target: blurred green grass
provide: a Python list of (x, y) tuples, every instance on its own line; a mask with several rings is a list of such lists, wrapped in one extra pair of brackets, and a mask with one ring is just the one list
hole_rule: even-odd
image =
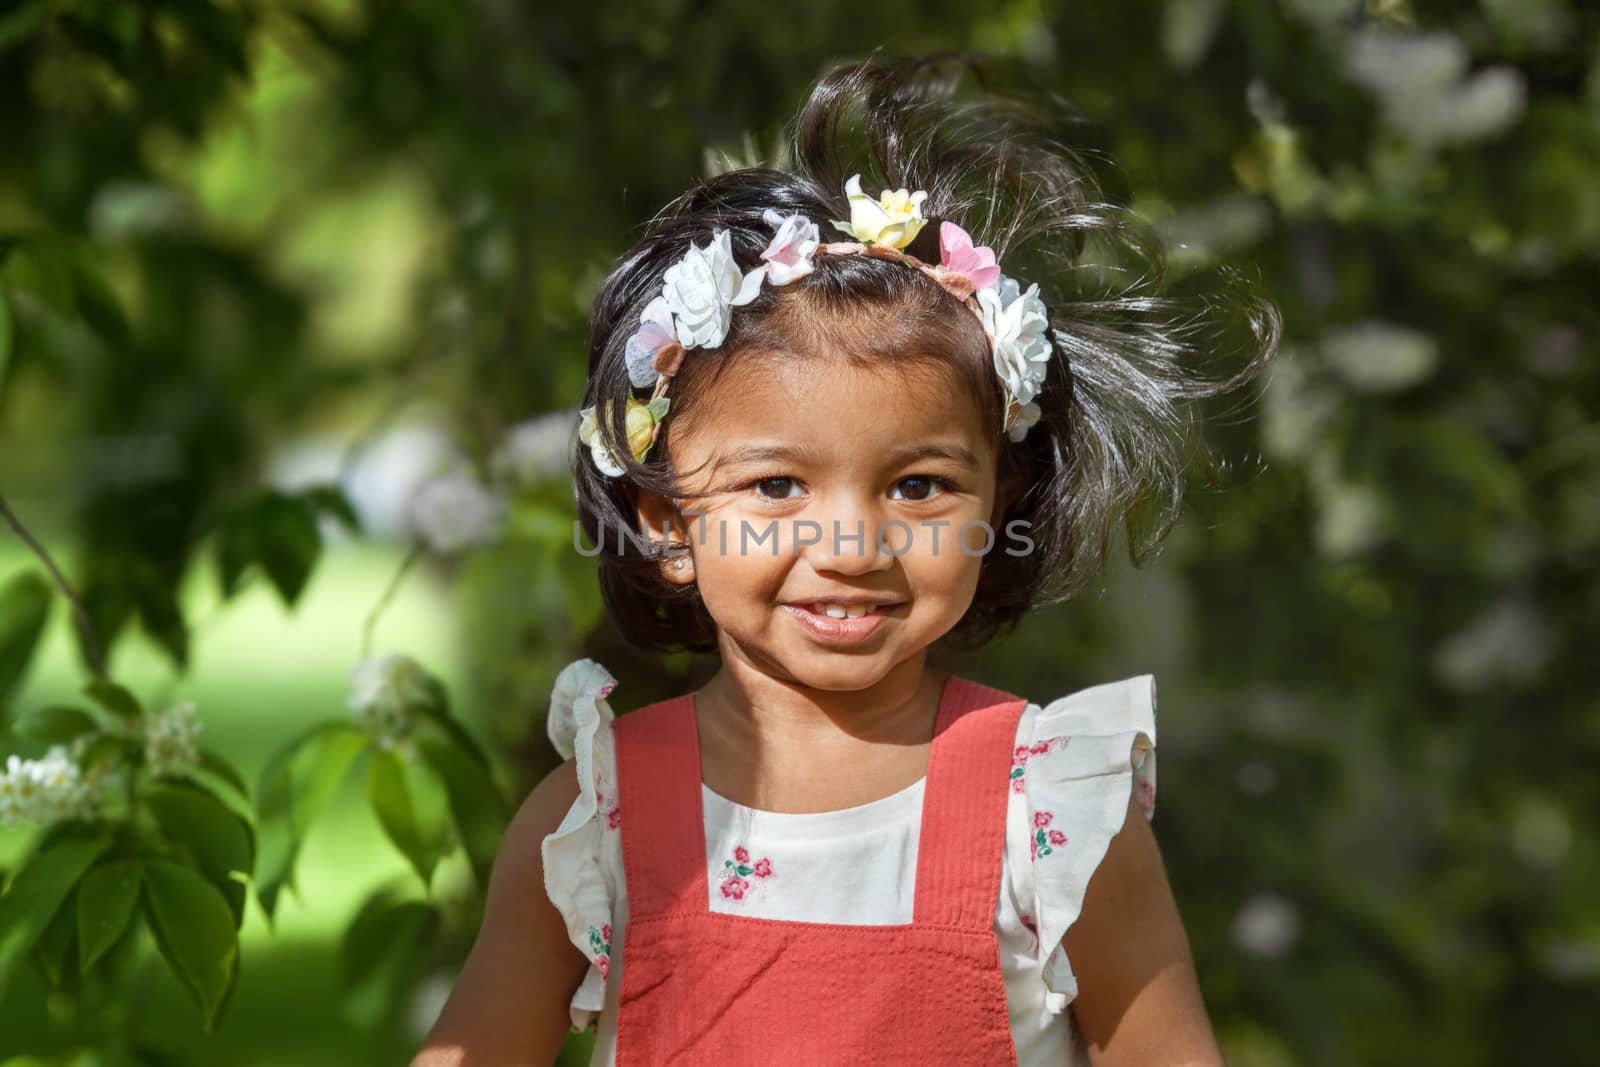
[[(225, 1063), (244, 1067), (405, 1062), (421, 1039), (453, 974), (437, 975), (400, 1032), (361, 1031), (342, 1017), (337, 987), (337, 938), (362, 899), (382, 882), (408, 875), (404, 860), (388, 844), (366, 804), (364, 779), (355, 773), (308, 835), (298, 866), (299, 899), (287, 893), (279, 905), (274, 933), (257, 906), (248, 911), (242, 932), (242, 969), (235, 1002), (216, 1035), (200, 1036), (197, 1010), (146, 941), (140, 976), (125, 1011), (136, 1034), (195, 1063)], [(345, 545), (331, 548), (295, 612), (288, 612), (264, 584), (256, 584), (216, 611), (215, 576), (200, 567), (185, 589), (186, 605), (197, 625), (191, 674), (177, 682), (160, 654), (139, 635), (117, 645), (113, 674), (147, 701), (192, 699), (204, 724), (202, 742), (234, 763), (252, 785), (273, 751), (315, 721), (342, 716), (349, 673), (359, 658), (362, 622), (400, 560), (397, 550)], [(376, 651), (404, 648), (458, 690), (445, 591), (420, 569), (401, 588), (377, 630)], [(70, 635), (68, 615), (58, 603), (47, 637), (18, 701), (19, 708), (75, 698), (85, 676)], [(0, 1058), (59, 1046), (48, 995), (30, 970), (0, 1007)], [(0, 829), (0, 865), (13, 861), (27, 841), (23, 831)], [(0, 545), (0, 576), (30, 565), (17, 545)], [(465, 875), (465, 863), (454, 857), (435, 874), (435, 888)]]

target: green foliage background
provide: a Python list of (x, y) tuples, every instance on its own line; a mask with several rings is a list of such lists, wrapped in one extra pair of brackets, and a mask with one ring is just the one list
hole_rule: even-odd
[[(118, 678), (151, 701), (191, 694), (216, 746), (255, 783), (269, 755), (310, 724), (339, 716), (365, 616), (405, 552), (379, 530), (353, 541), (338, 528), (339, 498), (287, 483), (285, 456), (319, 441), (348, 489), (372, 444), (400, 425), (438, 425), (484, 470), (509, 427), (581, 395), (587, 301), (644, 220), (704, 171), (762, 157), (823, 66), (867, 54), (982, 48), (1005, 84), (1061, 93), (1083, 113), (1072, 139), (1117, 161), (1106, 183), (1169, 239), (1178, 276), (1224, 260), (1250, 273), (1284, 311), (1286, 347), (1261, 391), (1210, 411), (1208, 437), (1236, 474), (1222, 489), (1194, 483), (1185, 520), (1150, 567), (1113, 566), (1102, 591), (1040, 614), (962, 670), (1037, 700), (1128, 673), (1155, 672), (1162, 692), (1161, 840), (1218, 1033), (1232, 1064), (1592, 1062), (1600, 976), (1599, 703), (1588, 669), (1600, 639), (1600, 329), (1600, 17), (1566, 0), (1232, 0), (761, 5), (638, 0), (624, 5), (22, 0), (0, 13), (0, 492), (63, 561)], [(270, 932), (256, 909), (245, 915), (239, 995), (212, 1034), (143, 941), (132, 948), (136, 985), (54, 992), (34, 973), (0, 998), (0, 1057), (58, 1057), (93, 1046), (103, 1062), (390, 1063), (409, 1054), (476, 929), (477, 888), (459, 852), (432, 875), (428, 923), (400, 907), (411, 950), (370, 967), (342, 1000), (331, 973), (362, 902), (425, 899), (348, 781), (306, 841), (300, 896)], [(555, 671), (578, 655), (594, 655), (620, 678), (619, 709), (679, 691), (705, 664), (640, 658), (606, 629), (588, 562), (569, 550), (571, 491), (557, 473), (523, 483), (503, 541), (460, 557), (423, 560), (386, 614), (380, 642), (434, 662), (512, 799), (554, 765), (541, 717)], [(36, 651), (37, 608), (53, 598), (19, 544), (0, 550), (0, 722), (76, 691), (86, 671), (60, 602)], [(22, 855), (23, 834), (0, 828), (0, 859)], [(40, 746), (0, 734), (0, 756)]]

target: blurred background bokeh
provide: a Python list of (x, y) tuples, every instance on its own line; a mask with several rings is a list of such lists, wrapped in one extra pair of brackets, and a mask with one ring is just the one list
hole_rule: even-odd
[[(1566, 0), (1131, 0), (762, 4), (641, 0), (618, 4), (13, 0), (0, 11), (0, 491), (80, 592), (113, 676), (152, 707), (192, 699), (208, 744), (255, 784), (273, 753), (310, 725), (344, 716), (352, 670), (367, 652), (404, 651), (444, 680), (510, 807), (555, 763), (542, 716), (558, 668), (589, 654), (619, 677), (619, 711), (680, 690), (705, 664), (633, 653), (606, 626), (590, 561), (573, 551), (567, 456), (583, 384), (588, 300), (645, 220), (700, 174), (770, 158), (782, 127), (822, 68), (867, 54), (982, 49), (1002, 87), (1061, 94), (1082, 116), (1063, 136), (1103, 161), (1102, 182), (1168, 240), (1175, 280), (1231, 263), (1281, 306), (1285, 347), (1260, 387), (1204, 413), (1225, 478), (1191, 483), (1185, 518), (1147, 567), (1115, 555), (1103, 584), (961, 665), (964, 673), (1036, 700), (1148, 670), (1161, 687), (1161, 796), (1156, 825), (1222, 1047), (1234, 1065), (1595, 1063), (1600, 977), (1600, 697), (1589, 670), (1600, 647), (1600, 35), (1596, 9)], [(236, 993), (215, 1030), (136, 924), (122, 984), (53, 983), (31, 959), (0, 996), (0, 1062), (305, 1065), (403, 1062), (420, 1043), (476, 930), (482, 893), (460, 851), (440, 862), (426, 891), (376, 819), (362, 775), (349, 775), (306, 834), (297, 883), (270, 928), (253, 899), (243, 918)], [(0, 726), (31, 709), (75, 699), (90, 671), (68, 608), (22, 541), (2, 531), (0, 545)], [(375, 896), (427, 905), (363, 950), (352, 918)], [(19, 862), (35, 831), (0, 826), (0, 868)], [(0, 755), (40, 756), (42, 741), (0, 731)], [(438, 477), (440, 519), (413, 506)], [(496, 530), (448, 528), (467, 509)], [(564, 1062), (586, 1062), (584, 1037), (572, 1037)]]

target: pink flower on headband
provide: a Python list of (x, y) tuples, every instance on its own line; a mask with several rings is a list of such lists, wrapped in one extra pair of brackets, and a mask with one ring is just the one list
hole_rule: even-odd
[(967, 277), (976, 291), (990, 288), (997, 284), (1001, 273), (993, 250), (986, 246), (974, 246), (971, 238), (963, 228), (948, 221), (942, 221), (940, 228), (940, 264), (947, 269)]
[(797, 213), (786, 217), (774, 209), (766, 209), (763, 219), (777, 231), (767, 248), (760, 255), (765, 264), (767, 282), (780, 287), (813, 271), (812, 258), (820, 245), (820, 233), (817, 226), (803, 215)]
[(671, 308), (664, 296), (656, 296), (641, 313), (641, 326), (626, 342), (626, 361), (631, 385), (641, 388), (653, 385), (658, 375), (654, 362), (657, 352), (665, 346), (676, 341), (676, 337)]

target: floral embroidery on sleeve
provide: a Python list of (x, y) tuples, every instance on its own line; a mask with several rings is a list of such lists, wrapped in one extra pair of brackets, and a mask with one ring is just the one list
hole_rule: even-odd
[(721, 875), (723, 879), (719, 888), (723, 897), (735, 900), (743, 900), (752, 887), (749, 877), (765, 880), (773, 875), (770, 858), (762, 857), (752, 863), (748, 849), (741, 845), (733, 849), (731, 859), (725, 860)]
[(610, 946), (612, 930), (610, 924), (604, 924), (599, 927), (591, 925), (588, 932), (594, 966), (599, 970), (602, 977), (608, 977), (610, 960)]
[(1071, 739), (1065, 735), (1057, 735), (1029, 745), (1019, 745), (1014, 749), (1012, 765), (1009, 775), (1012, 793), (1024, 793), (1025, 765), (1031, 756), (1044, 754), (1054, 747), (1064, 747)]
[(1147, 779), (1138, 782), (1134, 791), (1134, 799), (1148, 818), (1153, 812), (1155, 797), (1155, 785)]
[(1049, 828), (1054, 816), (1052, 811), (1039, 810), (1033, 814), (1034, 835), (1030, 840), (1030, 853), (1034, 859), (1051, 854), (1054, 850), (1053, 846), (1060, 846), (1067, 843), (1068, 837), (1063, 831)]

